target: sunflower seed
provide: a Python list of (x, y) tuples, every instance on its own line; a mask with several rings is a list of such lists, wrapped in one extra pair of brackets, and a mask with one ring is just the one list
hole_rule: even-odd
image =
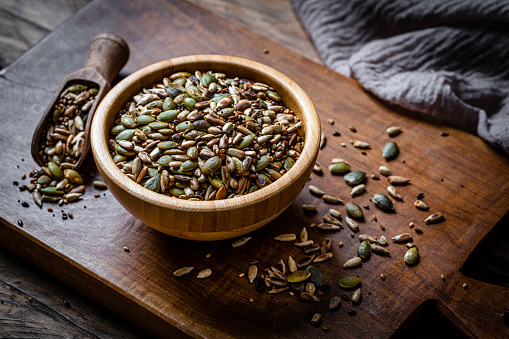
[(287, 283), (286, 279), (281, 279), (277, 277), (271, 277), (268, 279), (271, 284), (277, 286), (285, 286)]
[(315, 313), (310, 321), (310, 324), (314, 326), (319, 326), (322, 317), (320, 313)]
[(352, 295), (351, 300), (354, 304), (359, 304), (362, 296), (361, 288), (358, 288), (358, 289), (354, 291)]
[(397, 235), (391, 239), (395, 242), (404, 242), (411, 241), (412, 239), (412, 235), (409, 233), (405, 233)]
[(371, 251), (374, 253), (385, 256), (390, 256), (390, 252), (386, 249), (376, 244), (372, 244), (371, 247)]
[(388, 180), (391, 185), (404, 185), (409, 183), (410, 181), (410, 179), (400, 176), (396, 176), (392, 175), (388, 177)]
[(391, 196), (398, 200), (403, 201), (403, 199), (402, 195), (398, 192), (394, 186), (389, 186), (388, 185), (387, 190)]
[(357, 222), (356, 222), (352, 219), (346, 216), (345, 215), (345, 220), (347, 224), (353, 232), (354, 231), (358, 231), (359, 229)]
[(271, 266), (271, 270), (277, 278), (281, 279), (286, 281), (286, 277), (283, 272), (280, 271), (280, 270), (273, 266)]
[(386, 166), (380, 166), (379, 169), (380, 174), (381, 174), (387, 177), (392, 175), (392, 171)]
[(392, 137), (398, 135), (402, 131), (401, 127), (397, 126), (392, 126), (388, 128), (387, 127), (387, 131), (388, 135)]
[(307, 292), (301, 292), (299, 295), (300, 299), (304, 300), (305, 301), (313, 301), (317, 302), (321, 300), (317, 297)]
[(333, 296), (330, 301), (328, 307), (329, 311), (333, 311), (339, 308), (341, 304), (341, 299), (339, 297), (335, 296)]
[(440, 222), (444, 220), (444, 216), (443, 213), (439, 212), (437, 212), (427, 217), (424, 221), (424, 222), (428, 224), (431, 223), (436, 223)]
[(294, 234), (282, 234), (280, 235), (275, 237), (274, 240), (285, 242), (289, 242), (297, 240), (296, 239), (296, 235)]
[(282, 287), (274, 287), (267, 293), (272, 294), (278, 294), (285, 291), (289, 289), (289, 287), (288, 286), (284, 286)]
[(320, 246), (320, 250), (321, 254), (323, 254), (329, 251), (331, 247), (332, 242), (330, 238), (325, 238), (322, 242)]
[(327, 231), (340, 230), (341, 228), (342, 227), (333, 224), (327, 223), (321, 223), (316, 226), (316, 227), (321, 230)]
[(35, 203), (41, 208), (42, 208), (42, 204), (43, 204), (41, 196), (37, 189), (32, 192), (32, 196)]
[(320, 146), (319, 144), (320, 149), (323, 149), (325, 147), (326, 143), (326, 137), (324, 133), (321, 134), (320, 142)]
[(337, 219), (331, 216), (325, 215), (322, 218), (325, 223), (329, 223), (338, 226), (342, 226), (342, 223)]
[(429, 210), (429, 208), (427, 204), (423, 201), (421, 200), (417, 200), (414, 202), (414, 206), (419, 209), (422, 210)]
[(305, 291), (313, 295), (315, 292), (316, 288), (315, 284), (314, 284), (310, 282), (311, 283), (307, 283), (305, 287)]
[(315, 255), (311, 255), (311, 256), (304, 257), (304, 258), (297, 262), (297, 267), (299, 268), (304, 267), (308, 265), (315, 259)]
[(330, 280), (325, 282), (319, 287), (318, 294), (321, 295), (325, 295), (329, 292), (330, 288), (332, 285), (332, 280), (331, 282)]
[(303, 242), (295, 243), (295, 246), (300, 247), (304, 247), (312, 245), (315, 242), (312, 240), (307, 240)]
[(368, 241), (370, 243), (375, 243), (378, 241), (375, 238), (369, 235), (365, 234), (361, 234), (360, 236), (359, 234), (359, 239), (361, 242), (366, 241)]
[(313, 262), (319, 263), (320, 262), (328, 261), (328, 260), (332, 259), (333, 255), (333, 253), (329, 252), (322, 254), (315, 258), (314, 258)]
[(370, 148), (370, 144), (366, 142), (358, 140), (355, 140), (353, 144), (354, 147), (362, 149), (368, 149)]
[(209, 277), (212, 273), (211, 269), (207, 269), (200, 271), (196, 278), (200, 278), (200, 279)]
[(343, 267), (348, 268), (354, 267), (360, 265), (362, 263), (362, 259), (359, 257), (354, 257), (354, 258), (347, 260), (343, 265)]
[(249, 269), (248, 270), (248, 278), (250, 283), (253, 283), (258, 274), (258, 269), (256, 265), (250, 265)]
[(337, 197), (329, 195), (323, 195), (322, 198), (324, 202), (332, 204), (343, 204), (343, 200)]
[(320, 250), (320, 246), (318, 244), (315, 244), (308, 246), (304, 248), (304, 253), (308, 254), (314, 252), (318, 251)]
[(278, 263), (278, 267), (280, 272), (284, 275), (286, 274), (286, 266), (283, 260), (281, 258), (280, 261)]
[(178, 277), (185, 275), (191, 272), (194, 268), (195, 267), (183, 267), (173, 272), (174, 275)]
[(365, 190), (365, 186), (364, 184), (360, 184), (352, 188), (350, 195), (353, 197), (354, 196), (362, 194)]
[(386, 245), (387, 243), (387, 238), (383, 235), (379, 237), (377, 241), (380, 245)]
[(309, 185), (308, 188), (311, 193), (317, 196), (322, 196), (326, 193), (324, 191), (313, 185)]
[(288, 262), (289, 271), (292, 272), (292, 273), (297, 271), (298, 269), (297, 265), (294, 259), (290, 256), (289, 255)]
[(306, 227), (304, 227), (301, 232), (300, 234), (300, 238), (301, 242), (304, 242), (308, 240), (308, 233)]
[(252, 237), (243, 237), (238, 239), (232, 243), (232, 247), (237, 248), (235, 247), (239, 247), (247, 243), (251, 238)]
[(341, 217), (342, 216), (340, 211), (333, 209), (329, 209), (329, 212), (331, 216), (337, 219), (340, 219)]
[(321, 174), (322, 172), (322, 168), (317, 164), (315, 164), (313, 168), (313, 172), (318, 173), (316, 174)]

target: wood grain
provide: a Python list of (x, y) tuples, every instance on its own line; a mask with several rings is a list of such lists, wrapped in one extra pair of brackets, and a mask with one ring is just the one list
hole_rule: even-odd
[[(507, 289), (465, 277), (459, 270), (474, 248), (502, 218), (509, 205), (508, 159), (475, 137), (454, 129), (417, 119), (415, 114), (387, 106), (365, 93), (358, 84), (308, 60), (297, 57), (289, 50), (226, 20), (181, 2), (153, 2), (142, 4), (132, 2), (96, 1), (3, 72), (0, 81), (1, 114), (7, 121), (14, 121), (23, 128), (13, 129), (1, 124), (0, 142), (6, 151), (0, 168), (8, 179), (0, 182), (1, 215), (0, 244), (31, 261), (88, 296), (155, 335), (166, 336), (176, 333), (198, 337), (263, 337), (270, 336), (304, 338), (322, 335), (322, 330), (310, 326), (308, 313), (320, 312), (324, 315), (323, 324), (336, 336), (369, 337), (388, 337), (400, 333), (425, 305), (432, 305), (464, 332), (473, 337), (504, 337), (508, 331), (500, 317), (509, 309)], [(405, 131), (396, 138), (401, 150), (400, 156), (388, 164), (395, 173), (410, 177), (413, 184), (399, 188), (406, 201), (396, 203), (396, 213), (388, 214), (377, 210), (368, 199), (375, 192), (385, 192), (387, 181), (366, 180), (367, 193), (352, 199), (341, 176), (313, 176), (310, 182), (344, 199), (368, 205), (364, 221), (360, 223), (361, 232), (379, 236), (384, 233), (389, 237), (409, 230), (408, 223), (413, 220), (424, 231), (414, 239), (421, 252), (421, 261), (414, 267), (407, 267), (402, 260), (406, 246), (390, 244), (391, 258), (375, 256), (355, 270), (343, 270), (342, 263), (353, 256), (359, 240), (346, 229), (331, 235), (309, 229), (311, 240), (320, 241), (326, 234), (333, 240), (334, 259), (326, 264), (317, 264), (327, 279), (334, 281), (330, 294), (317, 304), (305, 303), (287, 294), (274, 295), (256, 293), (245, 277), (239, 279), (238, 274), (246, 271), (250, 260), (258, 259), (262, 268), (290, 255), (301, 259), (303, 251), (291, 245), (275, 243), (271, 239), (280, 233), (297, 233), (312, 222), (319, 222), (330, 206), (320, 203), (318, 214), (304, 213), (300, 204), (321, 201), (304, 190), (287, 210), (267, 226), (252, 233), (252, 240), (239, 249), (232, 249), (230, 242), (197, 243), (168, 237), (135, 220), (115, 201), (110, 192), (101, 192), (100, 198), (92, 198), (91, 179), (98, 176), (91, 159), (84, 164), (88, 194), (81, 201), (63, 208), (76, 216), (73, 220), (55, 219), (34, 207), (24, 208), (17, 202), (28, 198), (10, 182), (34, 165), (22, 140), (29, 140), (37, 119), (37, 108), (45, 106), (64, 75), (83, 64), (88, 42), (97, 32), (113, 28), (127, 40), (133, 52), (125, 72), (129, 73), (156, 61), (178, 56), (204, 53), (227, 54), (248, 58), (274, 67), (294, 80), (308, 93), (321, 117), (323, 130), (328, 138), (327, 146), (319, 153), (319, 162), (325, 169), (332, 157), (342, 157), (351, 163), (352, 168), (372, 174), (385, 162), (380, 153), (382, 147), (389, 139), (384, 130), (388, 125), (401, 125)], [(338, 312), (328, 314), (327, 303), (332, 295), (351, 294), (337, 286), (338, 278), (352, 274), (362, 277), (363, 300), (358, 307), (344, 303)], [(411, 204), (418, 193), (425, 193), (425, 200), (432, 210), (445, 212), (446, 222), (425, 226), (422, 221), (428, 214), (417, 210)], [(212, 267), (213, 275), (203, 281), (190, 276), (178, 280), (170, 273), (183, 266), (196, 266), (196, 270)], [(372, 149), (363, 154), (348, 143), (351, 138), (371, 142)], [(85, 32), (81, 27), (92, 20), (99, 23)], [(172, 16), (180, 18), (170, 27), (163, 25)], [(35, 101), (28, 103), (23, 99), (27, 89)], [(15, 225), (21, 215), (26, 226), (21, 230)], [(26, 115), (16, 115), (22, 102)], [(351, 309), (358, 311), (354, 318), (346, 314)], [(333, 129), (342, 133), (340, 137), (331, 137)], [(69, 45), (73, 46), (74, 54), (65, 54)], [(336, 119), (334, 126), (324, 123), (330, 118)], [(358, 133), (349, 131), (348, 125), (356, 126)], [(101, 16), (118, 20), (96, 21)], [(380, 272), (386, 274), (385, 282), (379, 278)], [(440, 132), (447, 132), (449, 137), (440, 137)], [(370, 221), (376, 214), (379, 222)], [(337, 206), (344, 214), (344, 206)], [(130, 252), (122, 251), (128, 245)]]

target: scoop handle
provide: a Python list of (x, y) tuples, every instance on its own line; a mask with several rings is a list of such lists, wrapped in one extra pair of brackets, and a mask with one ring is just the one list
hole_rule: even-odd
[(110, 85), (120, 70), (126, 63), (129, 57), (129, 49), (125, 40), (116, 34), (112, 33), (101, 33), (94, 38), (90, 45), (86, 61), (85, 60), (84, 68), (90, 67), (96, 69)]

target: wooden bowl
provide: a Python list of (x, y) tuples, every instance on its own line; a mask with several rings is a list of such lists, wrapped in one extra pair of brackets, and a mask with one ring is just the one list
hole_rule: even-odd
[[(96, 112), (92, 123), (91, 136), (93, 155), (102, 178), (117, 200), (135, 217), (149, 226), (164, 233), (181, 238), (197, 240), (218, 240), (231, 238), (248, 233), (268, 223), (285, 210), (300, 193), (311, 173), (319, 151), (320, 131), (320, 122), (311, 100), (297, 84), (286, 76), (271, 68), (259, 63), (235, 57), (215, 55), (195, 55), (165, 60), (146, 67), (130, 75), (113, 88), (102, 101)], [(298, 160), (288, 172), (268, 186), (255, 192), (239, 197), (229, 199), (210, 201), (190, 201), (166, 196), (149, 190), (131, 180), (117, 168), (110, 155), (108, 145), (109, 133), (120, 110), (137, 92), (156, 83), (161, 83), (163, 78), (175, 72), (182, 71), (194, 72), (195, 70), (221, 72), (229, 75), (266, 83), (274, 88), (288, 106), (301, 120), (304, 127), (305, 136), (304, 147)]]

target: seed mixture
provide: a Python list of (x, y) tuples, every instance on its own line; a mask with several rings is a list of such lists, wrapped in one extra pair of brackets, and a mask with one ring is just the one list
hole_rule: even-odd
[(179, 72), (172, 74), (160, 83), (144, 89), (133, 97), (119, 113), (111, 132), (109, 144), (112, 158), (122, 172), (128, 177), (151, 191), (181, 199), (196, 200), (217, 200), (231, 198), (254, 192), (269, 185), (287, 172), (298, 159), (303, 148), (304, 132), (300, 120), (284, 103), (280, 95), (269, 85), (210, 71), (203, 73), (197, 71), (192, 74), (188, 72)]
[[(19, 186), (20, 191), (28, 190), (32, 195), (34, 201), (41, 209), (44, 202), (54, 202), (61, 206), (70, 202), (79, 200), (85, 191), (82, 175), (75, 170), (75, 166), (83, 150), (85, 138), (85, 126), (90, 109), (94, 103), (99, 89), (82, 84), (72, 84), (63, 90), (59, 98), (45, 124), (39, 145), (40, 149), (39, 154), (43, 163), (41, 170), (34, 168), (29, 174), (31, 184)], [(67, 214), (62, 216), (64, 220), (68, 218)], [(24, 206), (29, 207), (28, 203), (24, 202)], [(27, 178), (24, 173), (22, 179)]]

